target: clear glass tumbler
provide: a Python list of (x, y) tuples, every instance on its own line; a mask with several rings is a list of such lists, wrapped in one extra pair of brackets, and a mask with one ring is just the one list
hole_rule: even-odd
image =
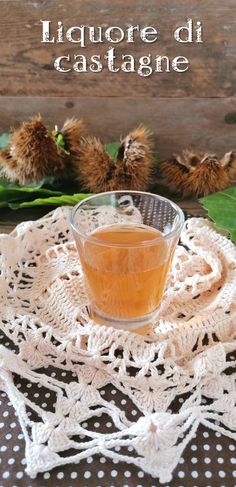
[(95, 322), (105, 325), (144, 334), (155, 321), (164, 291), (168, 272), (184, 221), (184, 216), (182, 210), (170, 200), (154, 194), (132, 191), (115, 191), (95, 195), (87, 198), (79, 203), (72, 209), (70, 221), (84, 274), (86, 287), (88, 292), (90, 313)]

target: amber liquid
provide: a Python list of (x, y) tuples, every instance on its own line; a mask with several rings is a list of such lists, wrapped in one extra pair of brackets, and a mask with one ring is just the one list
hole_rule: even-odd
[[(165, 286), (167, 274), (170, 262), (167, 244), (161, 233), (154, 229), (143, 225), (137, 226), (114, 225), (94, 231), (91, 235), (100, 240), (103, 245), (99, 245), (94, 242), (87, 240), (79, 251), (84, 271), (91, 304), (101, 313), (110, 317), (122, 319), (138, 318), (154, 311), (159, 306)], [(127, 245), (127, 247), (111, 246), (112, 243)], [(146, 241), (150, 245), (145, 245)]]

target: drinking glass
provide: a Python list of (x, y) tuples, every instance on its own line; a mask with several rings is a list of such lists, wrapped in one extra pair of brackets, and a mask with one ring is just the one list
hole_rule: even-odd
[(94, 195), (85, 199), (76, 205), (71, 211), (70, 222), (85, 278), (85, 283), (88, 294), (90, 315), (97, 323), (139, 333), (146, 333), (155, 322), (165, 288), (168, 272), (184, 221), (184, 216), (182, 211), (175, 203), (161, 196), (149, 193), (134, 191), (114, 191)]

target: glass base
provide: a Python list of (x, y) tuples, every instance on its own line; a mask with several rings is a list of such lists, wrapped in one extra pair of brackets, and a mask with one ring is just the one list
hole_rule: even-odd
[(110, 327), (111, 326), (115, 328), (120, 330), (124, 330), (139, 334), (144, 335), (151, 332), (155, 323), (156, 319), (158, 315), (159, 307), (151, 313), (145, 315), (141, 317), (130, 318), (124, 319), (114, 317), (110, 317), (105, 315), (100, 311), (93, 307), (89, 307), (89, 313), (92, 319), (98, 324)]

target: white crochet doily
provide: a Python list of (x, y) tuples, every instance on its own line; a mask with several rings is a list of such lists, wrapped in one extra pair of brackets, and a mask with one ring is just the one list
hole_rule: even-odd
[[(183, 450), (192, 438), (200, 423), (236, 440), (236, 412), (235, 361), (231, 353), (235, 350), (236, 326), (236, 248), (230, 241), (216, 232), (207, 220), (193, 218), (188, 220), (182, 233), (181, 244), (177, 247), (155, 333), (147, 337), (92, 324), (87, 312), (87, 298), (84, 291), (81, 269), (68, 223), (68, 208), (59, 208), (37, 221), (21, 223), (10, 235), (0, 235), (0, 284), (1, 328), (11, 345), (11, 349), (0, 345), (0, 388), (6, 392), (16, 411), (25, 438), (26, 448), (27, 473), (33, 478), (41, 472), (97, 454), (134, 464), (162, 482), (169, 482)], [(32, 383), (37, 383), (55, 395), (54, 409), (46, 410), (22, 394), (16, 386), (19, 376)], [(129, 421), (125, 410), (102, 397), (99, 391), (109, 383), (131, 399), (140, 412), (139, 420)], [(114, 433), (101, 433), (81, 426), (86, 419), (102, 416), (110, 418), (114, 426)], [(64, 382), (46, 374), (48, 364), (68, 372)], [(181, 395), (184, 400), (177, 411), (172, 409), (173, 400)], [(34, 420), (28, 415), (29, 410), (34, 412)], [(70, 371), (77, 375), (72, 381)]]

